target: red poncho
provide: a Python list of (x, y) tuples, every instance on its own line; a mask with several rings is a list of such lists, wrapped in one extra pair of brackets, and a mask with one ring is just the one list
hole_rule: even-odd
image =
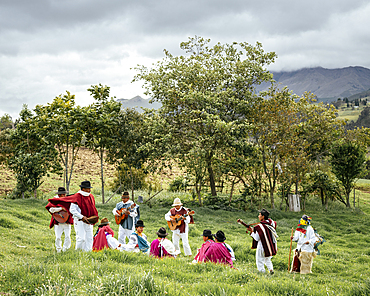
[[(92, 194), (86, 197), (79, 193), (77, 193), (66, 197), (56, 198), (52, 198), (48, 200), (49, 202), (45, 207), (48, 211), (52, 207), (62, 207), (67, 210), (70, 216), (67, 223), (73, 224), (72, 214), (69, 211), (71, 203), (77, 204), (81, 210), (81, 214), (87, 217), (98, 216), (98, 212), (95, 206), (95, 200)], [(50, 223), (50, 228), (53, 227), (56, 221), (53, 218)]]
[(94, 251), (99, 251), (105, 248), (109, 248), (108, 243), (106, 237), (106, 233), (110, 234), (113, 236), (114, 236), (114, 232), (113, 231), (110, 227), (111, 226), (107, 225), (100, 228), (96, 236), (94, 237), (93, 248)]

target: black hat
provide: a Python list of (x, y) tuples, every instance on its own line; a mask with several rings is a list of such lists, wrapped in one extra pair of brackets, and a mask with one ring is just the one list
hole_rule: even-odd
[(155, 233), (159, 236), (157, 237), (162, 237), (162, 238), (167, 236), (169, 234), (165, 231), (167, 230), (163, 227), (162, 227)]
[(68, 193), (64, 187), (59, 187), (58, 190), (59, 191), (55, 193), (59, 195), (62, 194), (67, 194)]
[(216, 240), (217, 238), (217, 241), (222, 242), (226, 240), (226, 238), (224, 232), (220, 230), (221, 231), (217, 231), (217, 232), (214, 236)]
[(135, 227), (145, 227), (145, 226), (142, 220), (138, 220), (135, 225)]
[(121, 198), (129, 198), (130, 196), (129, 197), (129, 192), (125, 191), (124, 193), (123, 191)]
[(265, 219), (268, 219), (270, 212), (263, 208), (260, 212), (261, 214), (262, 215), (263, 215)]
[(92, 188), (91, 185), (90, 181), (85, 181), (81, 182), (81, 185), (78, 185), (82, 188)]
[(203, 236), (208, 237), (212, 236), (212, 234), (211, 230), (207, 229), (206, 228), (203, 232)]

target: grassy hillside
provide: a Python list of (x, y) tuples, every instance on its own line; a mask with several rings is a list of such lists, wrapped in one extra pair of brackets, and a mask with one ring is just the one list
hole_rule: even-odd
[[(141, 205), (141, 214), (146, 226), (145, 231), (150, 241), (156, 238), (155, 232), (162, 226), (166, 225), (164, 215), (170, 207), (160, 206), (166, 204), (170, 205), (174, 197), (179, 196), (190, 207), (195, 210), (195, 224), (190, 226), (189, 240), (194, 256), (197, 248), (202, 244), (201, 236), (203, 229), (208, 228), (215, 232), (222, 229), (236, 256), (235, 269), (212, 264), (190, 264), (193, 259), (182, 256), (176, 259), (157, 260), (140, 254), (133, 254), (110, 250), (86, 253), (72, 250), (57, 255), (54, 248), (54, 231), (49, 229), (50, 214), (44, 209), (46, 201), (32, 199), (18, 200), (0, 199), (0, 295), (370, 295), (369, 269), (370, 257), (370, 238), (367, 225), (370, 217), (370, 197), (368, 193), (356, 192), (360, 202), (360, 209), (347, 209), (338, 203), (331, 203), (328, 211), (324, 211), (318, 201), (313, 199), (308, 200), (305, 213), (313, 217), (312, 224), (327, 241), (320, 248), (322, 254), (314, 259), (313, 274), (308, 275), (288, 274), (287, 269), (291, 229), (296, 226), (301, 214), (275, 210), (271, 210), (271, 217), (277, 221), (279, 238), (278, 243), (278, 253), (273, 259), (275, 274), (271, 276), (257, 273), (255, 262), (255, 251), (250, 249), (252, 239), (246, 235), (244, 227), (235, 222), (238, 217), (249, 223), (257, 221), (257, 211), (250, 212), (238, 211), (216, 211), (191, 205), (190, 196), (183, 194), (172, 194), (164, 193), (157, 196), (151, 206)], [(100, 205), (101, 198), (97, 196), (99, 216), (113, 219), (111, 211), (118, 200), (118, 196), (108, 204)], [(75, 241), (74, 231), (72, 231), (72, 249)], [(114, 222), (110, 225), (117, 232), (117, 226)]]

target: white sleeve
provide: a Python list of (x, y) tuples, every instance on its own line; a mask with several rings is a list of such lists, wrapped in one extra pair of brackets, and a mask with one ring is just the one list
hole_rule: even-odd
[(112, 211), (113, 215), (118, 216), (120, 215), (117, 213), (117, 208), (114, 208)]
[(63, 208), (61, 207), (51, 207), (50, 209), (49, 207), (49, 212), (52, 213), (59, 212), (63, 210)]
[(170, 211), (166, 214), (165, 213), (165, 218), (168, 222), (169, 221), (171, 220), (170, 215), (171, 217), (171, 212)]
[(129, 239), (129, 241), (127, 245), (125, 246), (125, 250), (128, 251), (133, 251), (135, 248), (138, 242), (137, 241), (136, 235), (131, 235)]
[(292, 240), (295, 242), (297, 242), (298, 241), (300, 236), (300, 232), (299, 231), (295, 231), (294, 235)]
[(190, 216), (188, 215), (184, 220), (185, 223), (188, 224), (190, 223)]
[(253, 232), (249, 235), (257, 241), (261, 240), (260, 239), (258, 232)]
[(70, 212), (73, 216), (79, 218), (77, 219), (81, 219), (85, 216), (81, 214), (81, 210), (77, 204), (73, 203), (71, 203), (70, 208)]
[(132, 212), (130, 212), (130, 216), (133, 218), (134, 218), (138, 215), (136, 207), (135, 206)]

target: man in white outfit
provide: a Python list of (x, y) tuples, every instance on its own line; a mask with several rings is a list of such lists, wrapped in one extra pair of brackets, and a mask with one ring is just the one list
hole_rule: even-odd
[(75, 194), (70, 198), (74, 197), (76, 200), (72, 202), (69, 210), (73, 216), (74, 222), (74, 227), (76, 234), (76, 250), (92, 251), (93, 241), (93, 225), (88, 218), (94, 216), (98, 217), (98, 212), (95, 206), (95, 201), (94, 197), (91, 193), (91, 186), (90, 181), (82, 181), (80, 187), (81, 189)]
[(192, 252), (189, 244), (188, 237), (189, 228), (188, 224), (189, 224), (191, 220), (191, 216), (188, 214), (189, 210), (183, 207), (180, 198), (175, 198), (172, 206), (174, 207), (170, 209), (170, 211), (165, 215), (165, 219), (168, 221), (176, 222), (174, 217), (177, 215), (181, 218), (181, 223), (177, 226), (175, 230), (172, 230), (173, 234), (172, 237), (172, 241), (177, 251), (180, 251), (179, 243), (181, 238), (182, 240), (184, 251), (185, 256), (192, 256)]
[[(129, 241), (131, 235), (135, 230), (135, 225), (140, 218), (139, 206), (137, 205), (131, 200), (128, 192), (123, 192), (122, 197), (121, 196), (122, 201), (118, 203), (112, 212), (115, 216), (119, 217), (124, 218), (119, 225), (118, 240), (120, 244), (126, 244), (126, 237)], [(120, 213), (121, 210), (121, 215)]]
[(313, 228), (310, 224), (312, 218), (306, 215), (303, 215), (297, 227), (293, 237), (290, 238), (297, 243), (297, 247), (295, 251), (291, 268), (291, 272), (298, 272), (302, 274), (307, 274), (312, 272), (311, 270), (314, 257), (316, 257), (316, 253), (314, 249), (315, 244), (317, 239)]
[[(52, 216), (50, 226), (52, 227), (54, 226), (55, 235), (56, 237), (55, 242), (56, 250), (59, 254), (62, 250), (63, 252), (69, 249), (71, 245), (71, 240), (70, 236), (71, 232), (71, 221), (67, 221), (64, 223), (57, 222)], [(54, 198), (58, 198), (65, 197), (67, 193), (66, 189), (63, 187), (59, 187)], [(48, 209), (51, 214), (60, 212), (64, 210), (64, 208), (60, 207), (52, 207)], [(65, 236), (64, 239), (64, 243), (62, 247), (62, 236), (63, 232)]]

